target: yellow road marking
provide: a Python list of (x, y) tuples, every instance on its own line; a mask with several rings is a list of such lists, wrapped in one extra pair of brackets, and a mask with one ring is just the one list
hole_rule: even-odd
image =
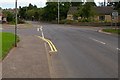
[(53, 49), (50, 43), (48, 43), (50, 42), (45, 39), (39, 36), (38, 37), (47, 42), (50, 47), (52, 53)]
[(55, 52), (56, 51), (57, 53), (57, 48), (55, 46), (51, 41), (47, 39), (50, 43), (52, 46)]
[(51, 50), (50, 52), (57, 52), (57, 47), (56, 49), (55, 45), (52, 43), (53, 42), (48, 39), (46, 39), (40, 36), (36, 36), (47, 42)]

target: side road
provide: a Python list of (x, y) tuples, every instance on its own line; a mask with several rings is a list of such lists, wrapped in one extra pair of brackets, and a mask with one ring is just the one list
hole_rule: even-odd
[(26, 35), (20, 35), (20, 40), (22, 40), (18, 43), (18, 47), (12, 49), (5, 59), (3, 60), (2, 65), (2, 77), (5, 78), (50, 78), (50, 75), (48, 61), (47, 56), (44, 44), (44, 42), (38, 38), (34, 36), (30, 35), (24, 36)]

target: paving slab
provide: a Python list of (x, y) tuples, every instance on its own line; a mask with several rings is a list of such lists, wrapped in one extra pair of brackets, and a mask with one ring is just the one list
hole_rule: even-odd
[(24, 35), (21, 36), (20, 34), (20, 42), (18, 43), (18, 47), (12, 49), (6, 57), (2, 62), (2, 77), (5, 78), (50, 78), (50, 75), (48, 61), (47, 56), (44, 44), (44, 42), (35, 36), (27, 35), (28, 36)]

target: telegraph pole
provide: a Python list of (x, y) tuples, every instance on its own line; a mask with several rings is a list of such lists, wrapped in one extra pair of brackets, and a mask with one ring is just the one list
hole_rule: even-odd
[(106, 6), (106, 0), (104, 0), (104, 6)]
[(59, 7), (60, 3), (59, 5), (59, 0), (58, 1), (58, 25), (59, 23), (60, 16), (60, 12), (59, 9), (60, 11)]
[(16, 18), (15, 23), (15, 47), (17, 47), (17, 0), (15, 2), (15, 20)]

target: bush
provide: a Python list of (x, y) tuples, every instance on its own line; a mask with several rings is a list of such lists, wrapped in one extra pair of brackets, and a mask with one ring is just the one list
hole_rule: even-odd
[(24, 24), (26, 22), (24, 20), (20, 19), (18, 19), (18, 24)]
[(66, 20), (62, 20), (58, 23), (63, 24), (67, 23), (66, 22)]
[[(18, 19), (18, 24), (24, 24), (26, 22), (24, 20), (20, 19)], [(14, 20), (7, 22), (10, 24), (14, 25), (15, 23), (15, 19), (12, 19)]]
[(66, 20), (65, 24), (66, 23), (67, 24), (71, 24), (75, 21), (71, 20)]
[(93, 22), (93, 20), (84, 18), (85, 19), (81, 19), (77, 21), (79, 22)]

